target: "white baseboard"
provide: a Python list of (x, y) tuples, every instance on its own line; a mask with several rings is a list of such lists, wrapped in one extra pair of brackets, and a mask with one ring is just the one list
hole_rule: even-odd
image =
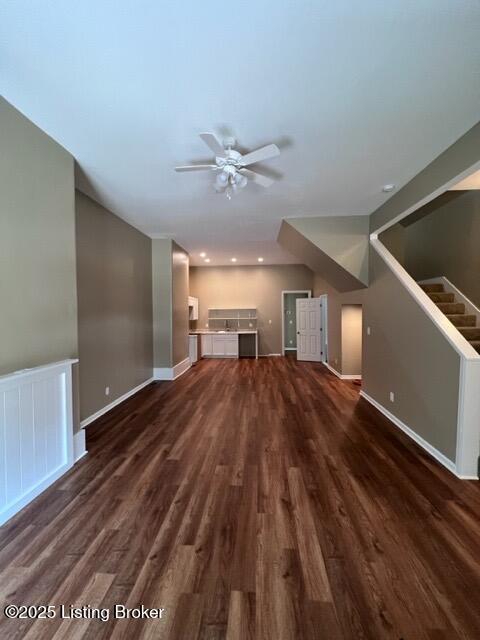
[(185, 373), (191, 366), (191, 362), (189, 357), (188, 357), (182, 361), (171, 368), (154, 368), (154, 380), (175, 380)]
[(63, 475), (72, 467), (72, 463), (68, 462), (55, 470), (19, 498), (5, 507), (0, 513), (0, 527), (5, 523), (45, 490), (58, 479)]
[(108, 404), (90, 416), (80, 422), (80, 425), (82, 429), (109, 411), (116, 406), (120, 404), (127, 399), (135, 394), (153, 381), (154, 381), (153, 376), (136, 387), (132, 389)]
[(323, 362), (322, 364), (323, 364), (335, 375), (339, 378), (343, 380), (361, 380), (363, 376), (359, 375), (341, 374), (335, 369), (327, 362)]
[(457, 477), (464, 479), (479, 479), (476, 477), (471, 477), (461, 476), (457, 473), (455, 463), (449, 459), (404, 423), (398, 418), (365, 392), (361, 390), (359, 395), (371, 404), (386, 417), (396, 426), (405, 433), (435, 459)]
[(282, 357), (282, 354), (278, 353), (270, 353), (268, 354), (259, 354), (258, 358), (259, 357)]
[(73, 438), (73, 446), (74, 464), (82, 457), (87, 454), (85, 433), (84, 429), (82, 429), (76, 433), (74, 433)]

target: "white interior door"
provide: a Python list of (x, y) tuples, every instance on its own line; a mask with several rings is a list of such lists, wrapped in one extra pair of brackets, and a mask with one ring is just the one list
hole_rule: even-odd
[(297, 360), (310, 361), (321, 361), (322, 356), (321, 341), (321, 302), (319, 298), (296, 299), (297, 327)]

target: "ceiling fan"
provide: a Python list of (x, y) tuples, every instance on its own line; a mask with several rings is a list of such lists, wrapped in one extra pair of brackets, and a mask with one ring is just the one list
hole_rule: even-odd
[(233, 193), (246, 186), (249, 180), (264, 187), (272, 186), (274, 180), (247, 168), (248, 165), (270, 159), (279, 155), (280, 151), (275, 144), (270, 144), (244, 155), (233, 149), (236, 143), (234, 138), (226, 138), (223, 145), (213, 133), (200, 133), (200, 137), (215, 155), (215, 164), (200, 164), (175, 167), (175, 172), (209, 170), (217, 172), (214, 188), (218, 193), (225, 193), (230, 200)]

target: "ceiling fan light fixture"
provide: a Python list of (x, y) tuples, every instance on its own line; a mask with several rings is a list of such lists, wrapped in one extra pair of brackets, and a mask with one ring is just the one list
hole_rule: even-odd
[(235, 138), (228, 138), (222, 144), (213, 133), (201, 133), (200, 137), (215, 155), (215, 164), (187, 165), (175, 167), (175, 171), (188, 171), (211, 170), (217, 173), (213, 187), (217, 193), (226, 193), (227, 198), (231, 199), (234, 192), (245, 187), (250, 181), (263, 187), (270, 187), (275, 181), (246, 167), (250, 165), (270, 159), (280, 155), (280, 149), (274, 144), (270, 144), (243, 155), (238, 151), (232, 148), (236, 143)]
[(225, 188), (228, 184), (229, 178), (228, 174), (226, 172), (222, 171), (217, 174), (216, 181), (216, 185), (221, 188)]
[(238, 187), (243, 188), (247, 185), (248, 181), (247, 177), (239, 173), (235, 173), (235, 179), (234, 177), (235, 183)]

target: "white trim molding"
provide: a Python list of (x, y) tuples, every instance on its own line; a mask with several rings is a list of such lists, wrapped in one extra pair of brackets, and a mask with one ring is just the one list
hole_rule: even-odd
[(74, 462), (73, 443), (73, 428), (72, 365), (79, 360), (70, 359), (0, 376), (0, 526), (7, 521), (71, 468)]
[(457, 473), (456, 464), (425, 440), (382, 405), (364, 391), (360, 390), (360, 396), (362, 397), (372, 405), (395, 425), (406, 434), (427, 452), (445, 467), (456, 476), (464, 478)]
[(116, 406), (120, 404), (154, 381), (154, 377), (151, 377), (139, 385), (120, 396), (93, 414), (81, 421), (80, 424), (81, 429), (86, 427), (93, 422), (112, 409)]
[(362, 378), (361, 374), (356, 375), (346, 374), (341, 374), (335, 369), (327, 362), (326, 361), (321, 363), (336, 376), (340, 379), (343, 380), (361, 380)]
[[(307, 293), (307, 297), (310, 298), (312, 297), (312, 290), (311, 289), (307, 290), (282, 290), (281, 295), (281, 324), (282, 336), (281, 353), (284, 357), (286, 348), (284, 347), (285, 341), (285, 317), (284, 298), (285, 294), (296, 293), (300, 294)], [(276, 354), (267, 354), (270, 355), (278, 355)], [(289, 348), (296, 350), (296, 346), (295, 348)]]
[(191, 366), (191, 362), (189, 356), (182, 361), (171, 368), (154, 368), (154, 380), (168, 380), (172, 381), (177, 379), (187, 371)]
[(480, 446), (480, 359), (472, 359), (462, 358), (460, 362), (460, 371), (458, 405), (457, 428), (456, 466), (459, 477), (466, 479), (478, 479)]
[(73, 450), (74, 464), (87, 454), (86, 445), (85, 429), (81, 429), (76, 433), (74, 433), (73, 438)]

